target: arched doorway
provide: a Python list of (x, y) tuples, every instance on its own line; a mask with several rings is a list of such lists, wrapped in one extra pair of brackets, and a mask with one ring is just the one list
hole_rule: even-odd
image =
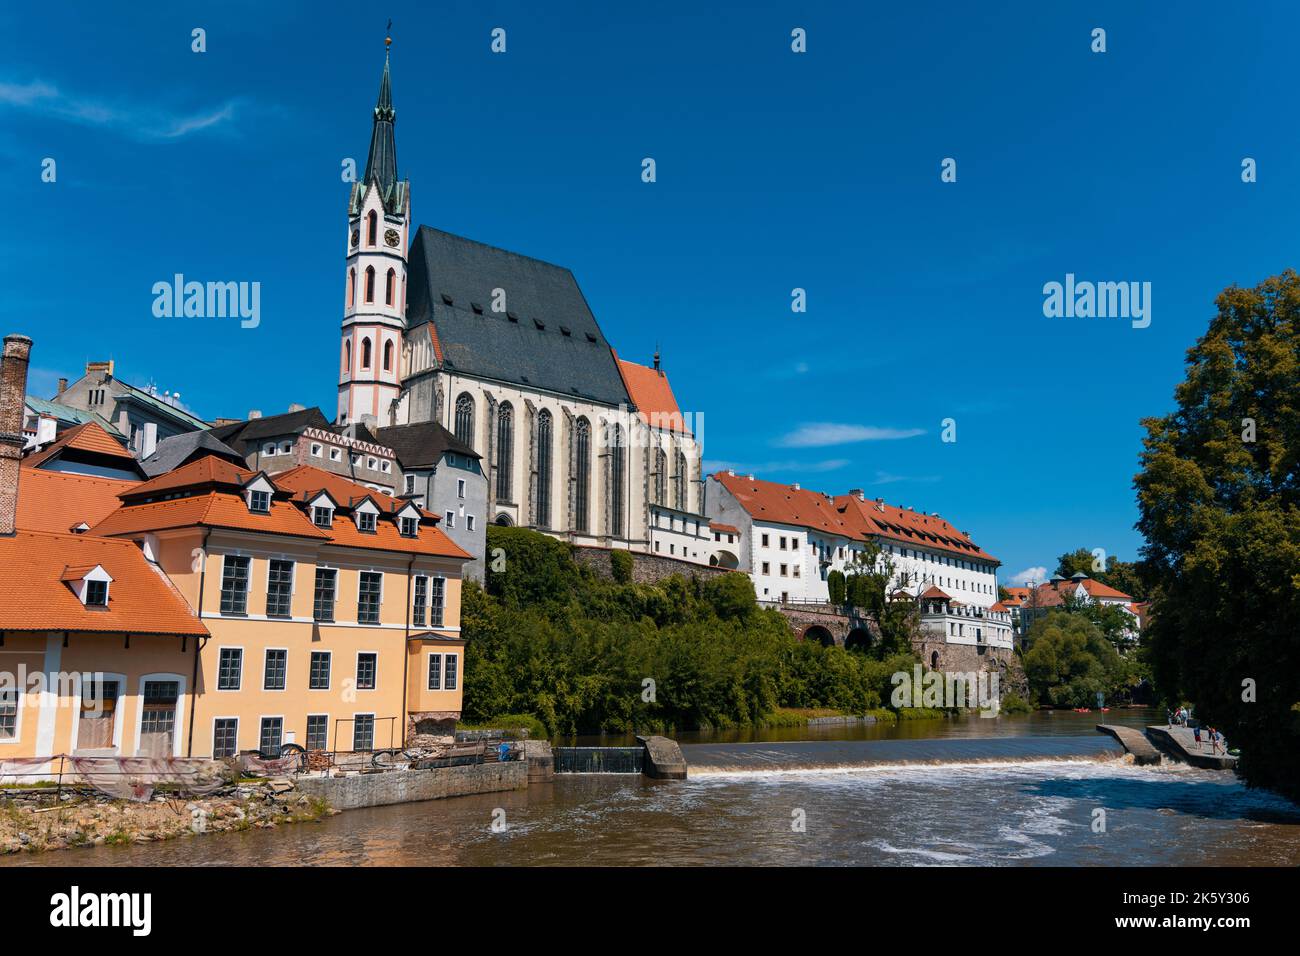
[(718, 550), (710, 559), (711, 566), (715, 566), (733, 570), (738, 568), (738, 559), (736, 555), (731, 552), (724, 550)]
[(833, 636), (829, 630), (822, 626), (818, 625), (813, 625), (806, 628), (800, 639), (814, 641), (820, 643), (824, 646), (832, 646), (835, 642)]
[(501, 513), (495, 518), (494, 523), (496, 526), (509, 527), (513, 525), (511, 518), (506, 513)]
[(866, 628), (854, 628), (848, 635), (845, 642), (845, 646), (846, 650), (864, 652), (869, 649), (872, 639), (871, 633)]

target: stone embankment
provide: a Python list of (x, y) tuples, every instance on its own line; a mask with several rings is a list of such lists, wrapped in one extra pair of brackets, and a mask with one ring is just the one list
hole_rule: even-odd
[(328, 805), (297, 789), (286, 779), (272, 779), (235, 785), (219, 793), (196, 799), (177, 798), (158, 793), (148, 802), (122, 801), (87, 792), (65, 790), (60, 796), (45, 788), (6, 791), (0, 798), (0, 853), (37, 852), (75, 847), (147, 843), (195, 834), (237, 831), (318, 820), (335, 812)]
[(1152, 765), (1161, 763), (1161, 755), (1143, 733), (1134, 728), (1117, 725), (1098, 724), (1095, 729), (1114, 738), (1125, 748), (1127, 752), (1133, 755), (1136, 763), (1140, 765)]

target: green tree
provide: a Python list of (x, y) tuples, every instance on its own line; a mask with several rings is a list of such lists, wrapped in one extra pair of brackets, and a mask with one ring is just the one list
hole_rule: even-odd
[(846, 581), (844, 574), (838, 570), (833, 570), (828, 573), (827, 580), (829, 592), (829, 600), (832, 605), (840, 606), (844, 604), (847, 598)]
[(1095, 706), (1098, 691), (1109, 697), (1122, 693), (1127, 684), (1127, 670), (1115, 649), (1098, 628), (1083, 616), (1063, 611), (1054, 611), (1034, 622), (1030, 629), (1030, 650), (1024, 655), (1024, 666), (1031, 690), (1040, 701), (1056, 706)]
[(1153, 582), (1153, 618), (1147, 635), (1156, 685), (1167, 700), (1191, 699), (1200, 717), (1219, 728), (1243, 752), (1239, 768), (1249, 783), (1274, 788), (1300, 800), (1300, 276), (1290, 269), (1251, 288), (1228, 287), (1217, 298), (1217, 315), (1187, 355), (1186, 379), (1175, 390), (1176, 408), (1169, 415), (1143, 420), (1147, 433), (1136, 483), (1140, 516), (1138, 527), (1147, 540), (1142, 556)]

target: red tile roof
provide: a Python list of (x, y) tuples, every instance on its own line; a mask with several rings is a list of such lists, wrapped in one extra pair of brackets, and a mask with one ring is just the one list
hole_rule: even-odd
[(710, 530), (730, 534), (740, 534), (739, 529), (731, 525), (718, 522), (710, 522)]
[(1058, 586), (1054, 587), (1049, 583), (1042, 584), (1036, 590), (1036, 595), (1026, 598), (1024, 605), (1038, 607), (1053, 607), (1063, 605), (1068, 595), (1074, 595), (1080, 587), (1092, 598), (1105, 598), (1113, 600), (1121, 600), (1126, 604), (1132, 601), (1131, 596), (1089, 578), (1077, 582), (1073, 581), (1058, 582)]
[(965, 534), (941, 517), (885, 504), (878, 500), (864, 500), (856, 495), (841, 495), (834, 499), (835, 506), (856, 526), (861, 537), (880, 537), (895, 542), (944, 551), (968, 559), (976, 559), (1000, 565), (996, 558), (981, 549)]
[(933, 585), (920, 595), (921, 599), (941, 600), (950, 601), (954, 599), (949, 595), (936, 586)]
[(135, 485), (129, 492), (129, 498), (135, 500), (146, 497), (154, 497), (182, 489), (222, 485), (230, 487), (241, 486), (257, 473), (213, 455), (209, 455), (176, 469)]
[(859, 537), (858, 530), (847, 522), (829, 498), (821, 493), (788, 485), (721, 472), (711, 476), (730, 492), (751, 516), (760, 520), (808, 528), (852, 539)]
[(121, 505), (117, 495), (135, 486), (138, 482), (34, 468), (20, 468), (17, 526), (20, 530), (66, 533), (82, 522), (92, 527)]
[[(10, 537), (0, 537), (0, 631), (54, 631), (192, 635), (208, 633), (164, 576), (149, 564), (134, 543), (84, 535), (21, 531)], [(86, 608), (64, 578), (70, 568), (90, 568), (100, 564), (112, 578), (107, 609)]]
[(328, 533), (315, 527), (302, 511), (287, 501), (273, 499), (269, 513), (261, 514), (250, 512), (242, 495), (232, 492), (209, 491), (196, 493), (181, 497), (144, 503), (127, 503), (92, 528), (91, 534), (108, 536), (129, 535), (150, 531), (192, 527), (222, 528), (307, 538), (329, 539)]
[(667, 377), (662, 371), (619, 359), (615, 352), (615, 358), (626, 388), (642, 420), (651, 426), (682, 433), (690, 434)]
[(136, 457), (96, 422), (92, 421), (70, 428), (48, 445), (23, 459), (22, 464), (31, 467), (36, 467), (67, 448), (118, 458), (122, 458), (134, 463)]

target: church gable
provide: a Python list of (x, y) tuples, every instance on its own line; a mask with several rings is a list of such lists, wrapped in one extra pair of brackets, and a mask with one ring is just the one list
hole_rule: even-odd
[(442, 363), (448, 370), (611, 405), (631, 403), (610, 348), (570, 270), (423, 226), (418, 231), (410, 251), (408, 310), (408, 327), (433, 322)]

